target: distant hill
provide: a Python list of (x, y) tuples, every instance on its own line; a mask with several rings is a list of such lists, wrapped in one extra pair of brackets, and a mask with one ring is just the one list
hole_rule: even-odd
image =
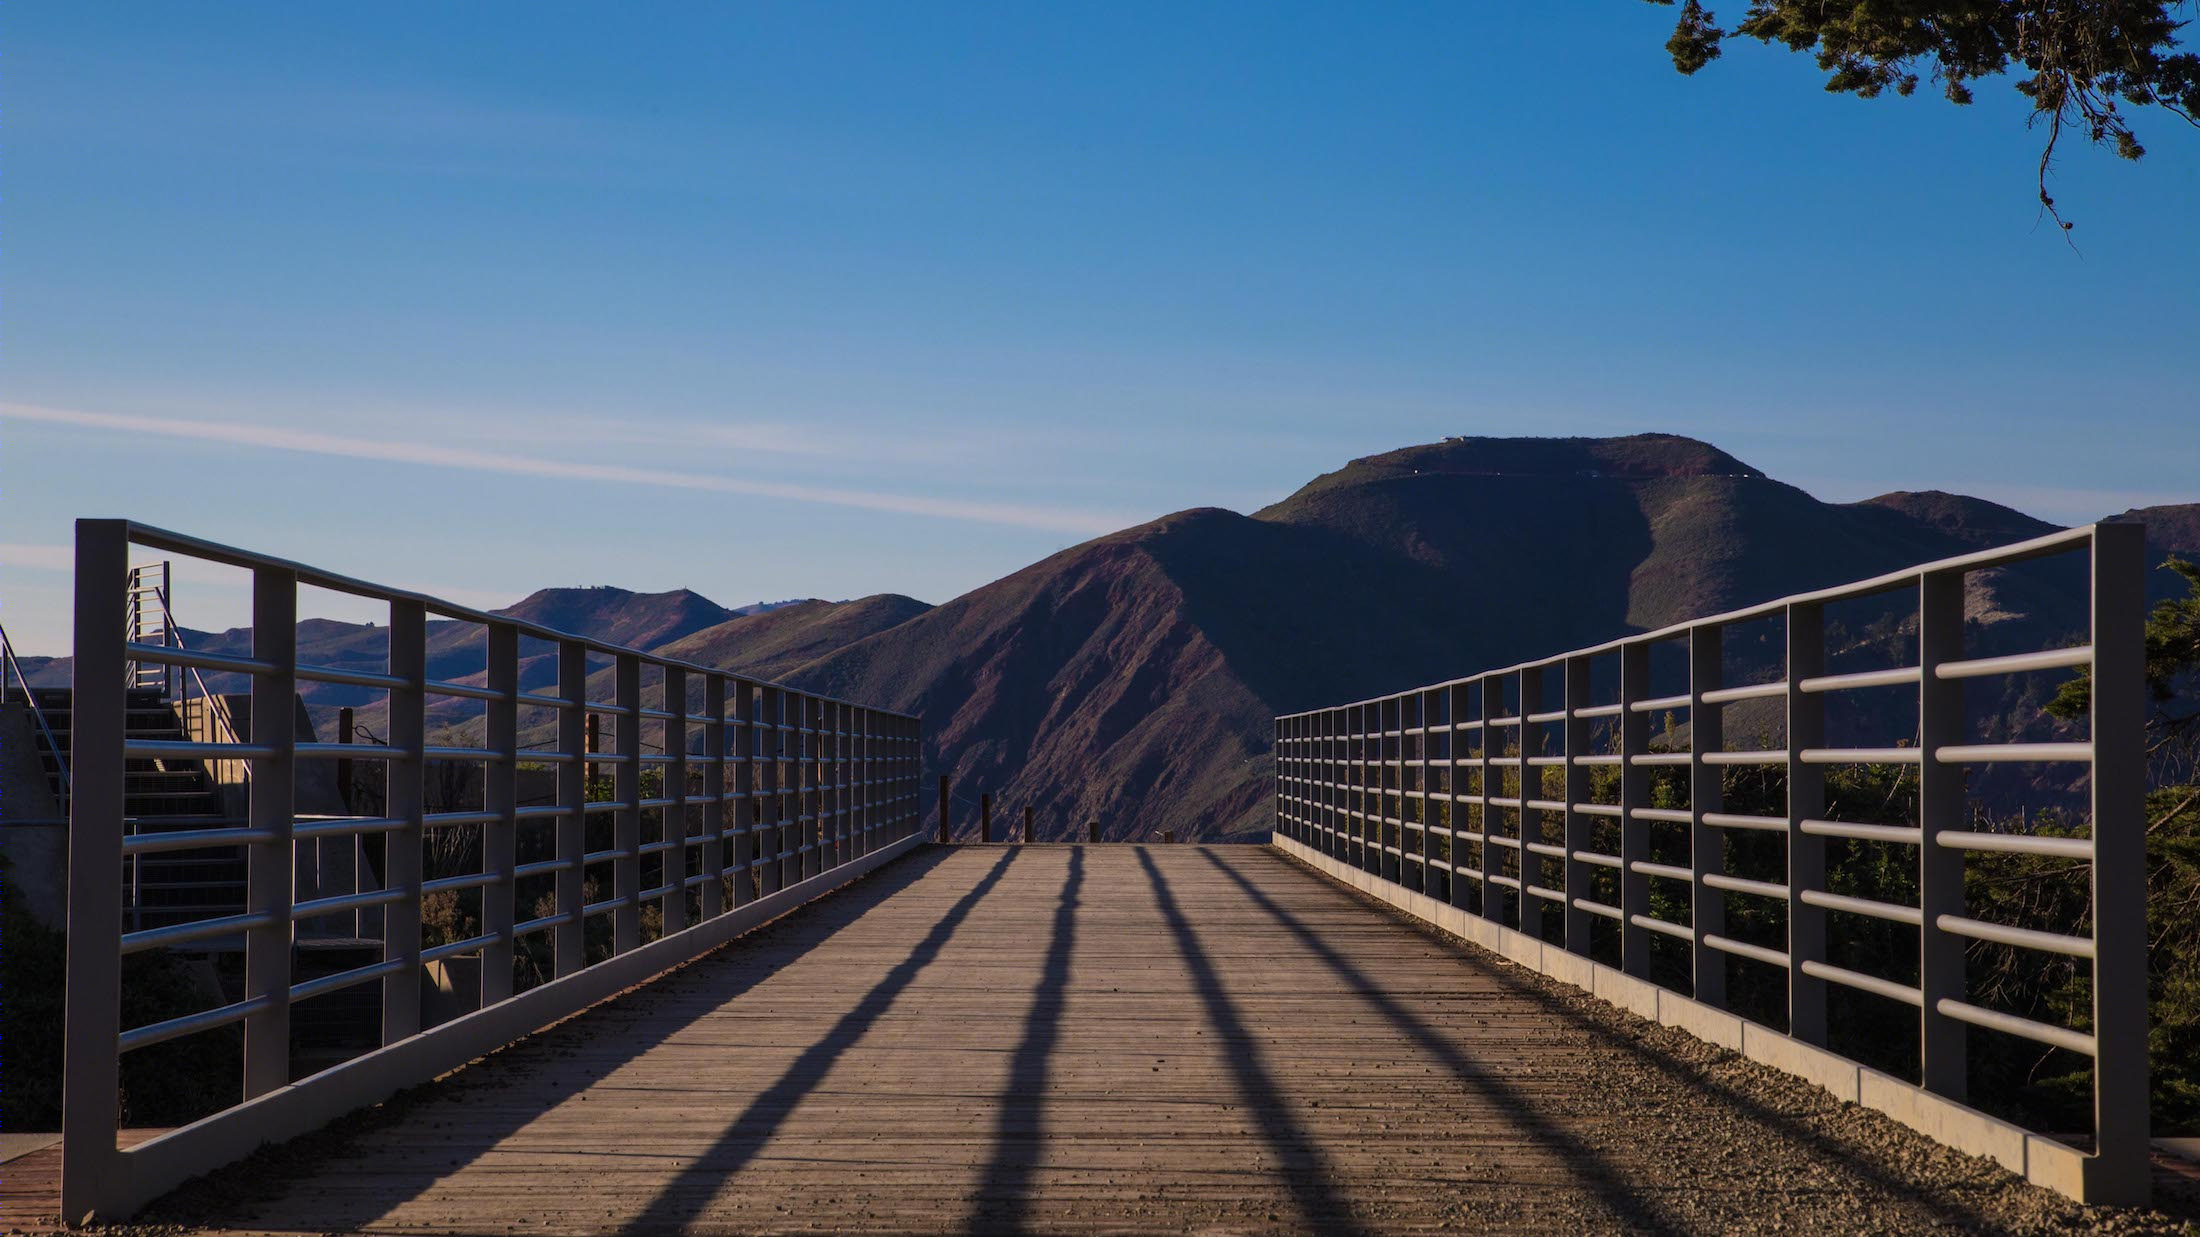
[[(560, 630), (649, 650), (734, 617), (732, 612), (687, 589), (646, 595), (611, 587), (542, 589), (499, 613)], [(298, 651), (301, 662), (338, 668), (383, 671), (387, 665), (389, 631), (384, 626), (309, 618), (297, 626)], [(486, 642), (478, 626), (447, 620), (428, 622), (427, 675), (432, 679), (478, 685), (485, 681)], [(347, 705), (358, 709), (357, 723), (378, 738), (386, 735), (385, 709), (379, 690), (309, 681), (299, 686), (319, 736), (333, 739), (336, 709)], [(556, 660), (540, 642), (521, 641), (521, 685), (524, 690), (547, 690), (556, 684)], [(251, 639), (250, 627), (213, 632), (184, 629), (180, 634), (188, 647), (207, 652), (249, 654)], [(430, 727), (478, 712), (479, 703), (440, 698), (430, 704)], [(57, 658), (40, 668), (32, 677), (41, 684), (67, 684), (73, 659)], [(218, 692), (247, 691), (248, 685), (240, 675), (207, 675), (208, 689)]]

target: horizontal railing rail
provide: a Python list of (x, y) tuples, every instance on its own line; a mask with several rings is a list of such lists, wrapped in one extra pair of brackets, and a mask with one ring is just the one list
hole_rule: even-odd
[[(919, 718), (756, 680), (123, 520), (82, 520), (77, 527), (73, 800), (71, 804), (62, 1198), (64, 1219), (119, 1218), (182, 1181), (439, 1073), (719, 945), (735, 934), (918, 844)], [(251, 577), (252, 643), (248, 657), (131, 639), (132, 547), (243, 570)], [(188, 1035), (241, 1036), (241, 1102), (125, 1151), (117, 1144), (122, 1055)], [(118, 874), (126, 856), (222, 846), (244, 851), (248, 894), (241, 911), (126, 933)], [(124, 815), (125, 771), (134, 761), (239, 761), (251, 767), (244, 824), (166, 833), (129, 833)], [(218, 728), (209, 742), (131, 739), (127, 732), (130, 686), (141, 663), (246, 675), (250, 685), (249, 734)], [(243, 985), (217, 1005), (138, 1026), (122, 1025), (122, 958), (131, 953), (242, 938)], [(387, 672), (342, 671), (301, 663), (296, 638), (301, 585), (331, 590), (389, 606)], [(384, 746), (302, 742), (295, 723), (298, 683), (318, 680), (382, 689), (390, 704)], [(359, 989), (379, 994), (375, 1045), (333, 1067), (294, 1059), (291, 1007)], [(300, 810), (301, 762), (354, 760), (385, 772), (384, 800), (373, 817)], [(428, 616), (479, 625), (486, 669), (478, 684), (428, 678)], [(334, 923), (380, 958), (326, 975), (300, 975), (295, 945), (311, 922)], [(479, 747), (437, 744), (426, 728), (427, 704), (438, 697), (479, 701), (484, 721)], [(358, 857), (346, 888), (307, 887), (308, 851), (334, 844)], [(473, 765), (476, 805), (430, 802), (430, 770)], [(545, 644), (557, 670), (555, 691), (521, 690), (521, 640)], [(555, 802), (519, 805), (521, 765), (551, 769)], [(555, 748), (520, 747), (522, 709), (554, 717)], [(478, 985), (442, 1022), (425, 1010), (424, 990), (464, 984)], [(427, 900), (457, 899), (457, 927), (423, 928)], [(587, 716), (612, 717), (613, 752), (587, 751)], [(591, 696), (590, 658), (612, 665), (610, 700)], [(612, 770), (612, 798), (590, 800), (586, 766)], [(431, 875), (430, 856), (465, 870)]]
[[(1279, 717), (1275, 723), (1277, 844), (1440, 921), (1462, 923), (1551, 974), (1665, 1012), (1681, 1026), (1731, 1025), (1737, 1043), (1785, 1042), (1759, 1056), (1809, 1076), (1875, 1080), (1850, 1092), (1934, 1134), (2087, 1201), (2136, 1202), (2149, 1193), (2144, 831), (2144, 528), (2123, 522), (2089, 526), (1786, 598), (1404, 692)], [(2095, 1127), (2089, 1151), (1993, 1120), (1966, 1107), (1967, 1038), (1978, 1028), (2090, 1059)], [(2089, 634), (2083, 645), (1993, 656), (1965, 652), (1965, 581), (1974, 573), (2062, 555), (2088, 559)], [(1969, 680), (2075, 669), (2091, 675), (2091, 722), (2082, 741), (1989, 741), (1967, 733), (1964, 688)], [(2050, 856), (2084, 866), (2091, 912), (2070, 923), (2017, 926), (1975, 919), (1965, 904), (1965, 857), (1974, 851)], [(2088, 808), (2082, 837), (1973, 829), (1965, 778), (1975, 767), (2010, 761), (2080, 770)], [(1966, 948), (1980, 941), (2089, 968), (2092, 1007), (2068, 1026), (1994, 1008), (1967, 983)], [(1871, 994), (1915, 1010), (1919, 1081), (1908, 1086), (1827, 1050), (1828, 986)], [(1913, 663), (1828, 674), (1827, 608), (1840, 602), (1914, 596)], [(1827, 821), (1826, 771), (1850, 765), (1891, 765), (1915, 781), (1915, 819), (1897, 823)], [(1906, 847), (1917, 891), (1913, 905), (1828, 889), (1828, 838)], [(1917, 729), (1868, 744), (1827, 742), (1828, 701), (1849, 691), (1909, 690)], [(1915, 961), (1900, 975), (1869, 975), (1832, 962), (1856, 920), (1903, 926), (1916, 934)], [(1726, 636), (1756, 622), (1780, 625), (1779, 670), (1725, 682)], [(1728, 972), (1746, 962), (1785, 987), (1784, 1026), (1748, 1020), (1728, 1000)], [(1785, 775), (1785, 808), (1731, 813), (1723, 799), (1728, 773), (1755, 767)], [(1752, 700), (1783, 714), (1780, 745), (1728, 750), (1724, 712)], [(1729, 900), (1756, 901), (1786, 940), (1741, 940), (1727, 929)], [(1778, 870), (1728, 871), (1733, 838), (1779, 837)], [(1652, 650), (1686, 663), (1686, 691), (1653, 690)], [(1681, 975), (1661, 974), (1651, 963), (1655, 948), (1679, 950)], [(1688, 721), (1654, 736), (1653, 715)]]

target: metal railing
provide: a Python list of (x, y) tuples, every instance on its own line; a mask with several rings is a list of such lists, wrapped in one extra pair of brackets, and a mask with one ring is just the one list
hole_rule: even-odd
[[(740, 931), (917, 845), (920, 720), (641, 652), (127, 521), (86, 519), (77, 523), (75, 791), (71, 807), (62, 1202), (65, 1219), (118, 1218), (184, 1180), (446, 1070), (719, 945)], [(251, 654), (220, 654), (131, 639), (126, 617), (133, 545), (248, 571), (252, 582)], [(242, 1026), (242, 1102), (126, 1151), (117, 1146), (121, 1055), (170, 1039)], [(248, 904), (242, 913), (141, 931), (124, 931), (118, 872), (126, 856), (232, 844), (249, 855)], [(122, 788), (128, 760), (240, 760), (254, 769), (244, 825), (158, 834), (127, 832)], [(145, 950), (240, 933), (246, 943), (242, 991), (216, 1007), (134, 1028), (121, 1025), (121, 959)], [(125, 723), (134, 662), (248, 676), (252, 700), (250, 736), (222, 741), (133, 739)], [(386, 672), (302, 664), (295, 639), (302, 584), (389, 605)], [(379, 986), (381, 1047), (303, 1078), (292, 1056), (291, 1006), (365, 985)], [(386, 691), (390, 708), (387, 747), (301, 741), (294, 728), (297, 687), (311, 681)], [(388, 772), (381, 817), (303, 815), (296, 799), (299, 765), (324, 758), (380, 762)], [(292, 949), (301, 922), (371, 910), (382, 923), (379, 961), (301, 981)], [(298, 890), (295, 847), (381, 838), (385, 871), (347, 891)], [(480, 626), (486, 636), (486, 674), (479, 683), (429, 679), (426, 622), (430, 613)], [(425, 1027), (422, 993), (430, 968), (463, 956), (479, 959), (478, 1009)], [(482, 747), (438, 746), (425, 728), (426, 704), (434, 697), (479, 701), (487, 722)], [(427, 811), (424, 773), (442, 761), (482, 767), (481, 810)], [(438, 830), (479, 829), (479, 870), (429, 879), (422, 857)], [(469, 900), (478, 921), (465, 939), (424, 942), (422, 900), (443, 893)], [(558, 670), (554, 693), (520, 689), (520, 641), (550, 645)], [(521, 763), (556, 766), (556, 802), (521, 808), (516, 790)], [(521, 710), (556, 717), (556, 750), (519, 747)], [(614, 718), (614, 751), (584, 751), (584, 717)], [(539, 983), (516, 992), (515, 953), (524, 947), (549, 965)], [(583, 763), (614, 768), (614, 797), (589, 801)], [(591, 698), (590, 658), (614, 666), (612, 699)], [(655, 908), (660, 937), (643, 941), (644, 908)], [(644, 751), (644, 727), (662, 732), (659, 755)], [(657, 839), (644, 841), (645, 816), (661, 822)], [(645, 798), (645, 766), (662, 776)]]
[[(1462, 925), (1495, 924), (1491, 938), (1579, 986), (1649, 993), (1648, 1006), (1734, 1011), (1726, 989), (1731, 966), (1752, 965), (1785, 989), (1785, 1028), (1734, 1019), (1735, 1040), (1761, 1046), (1761, 1059), (1807, 1075), (1844, 1060), (1826, 1048), (1828, 986), (1872, 994), (1915, 1011), (1921, 1089), (1871, 1071), (1862, 1102), (1884, 1081), (1908, 1092), (1877, 1106), (2086, 1201), (2137, 1201), (2149, 1191), (2143, 695), (2144, 528), (2105, 523), (1938, 562), (1384, 697), (1277, 718), (1277, 837), (1284, 848), (1439, 903)], [(1966, 1039), (1978, 1027), (2091, 1058), (2095, 1127), (2090, 1155), (1965, 1109)], [(2001, 656), (1968, 656), (1965, 647), (1965, 577), (1981, 571), (2067, 555), (2090, 560), (2088, 643)], [(2082, 742), (1986, 742), (1966, 733), (1966, 683), (2075, 668), (2091, 673), (2091, 728)], [(2092, 911), (2079, 922), (2022, 926), (1977, 919), (1965, 904), (1966, 856), (1988, 851), (2059, 857), (2085, 869)], [(2090, 828), (2063, 836), (1975, 829), (1967, 818), (1966, 772), (1999, 761), (2083, 768)], [(1981, 941), (2090, 968), (2092, 1009), (2073, 1027), (1996, 1010), (1967, 986), (1966, 946)], [(1903, 599), (1915, 597), (1913, 664), (1828, 674), (1827, 607), (1860, 599)], [(1915, 818), (1896, 824), (1827, 820), (1826, 771), (1858, 765), (1894, 766), (1915, 780)], [(1918, 892), (1915, 905), (1876, 900), (1828, 888), (1828, 839), (1905, 847)], [(1916, 733), (1836, 747), (1828, 743), (1828, 702), (1887, 687), (1914, 693)], [(1892, 977), (1837, 966), (1843, 932), (1869, 923), (1906, 925), (1917, 937), (1915, 965)], [(1785, 777), (1785, 807), (1733, 812), (1723, 800), (1729, 773), (1754, 767)], [(1749, 701), (1784, 724), (1759, 750), (1730, 750), (1721, 721), (1728, 710)], [(1745, 633), (1771, 652), (1754, 681), (1726, 681), (1726, 635), (1754, 623)], [(1746, 941), (1728, 927), (1729, 900), (1756, 900), (1787, 939)], [(1772, 870), (1728, 871), (1740, 837), (1772, 840)], [(1652, 654), (1686, 665), (1683, 690), (1653, 687)], [(1679, 951), (1682, 975), (1658, 975), (1653, 948)], [(1689, 723), (1654, 736), (1650, 719), (1660, 714)], [(1843, 724), (1862, 726), (1869, 713), (1845, 708)], [(1951, 1103), (1919, 1106), (1918, 1091)], [(1975, 1118), (1977, 1136), (1950, 1133)]]
[[(208, 689), (199, 664), (173, 657), (139, 656), (127, 663), (131, 685), (141, 690), (158, 690), (174, 710), (189, 737), (212, 743), (242, 744), (241, 732), (227, 698)], [(133, 647), (152, 646), (189, 654), (171, 603), (172, 562), (165, 560), (131, 567), (127, 591), (128, 639)], [(216, 782), (249, 786), (250, 761), (206, 761), (203, 765)]]
[[(164, 644), (174, 629), (173, 616), (167, 597), (172, 565), (166, 560), (134, 566), (130, 570), (125, 596), (129, 641), (134, 644)], [(158, 690), (165, 697), (174, 697), (176, 666), (172, 663), (150, 659), (132, 659), (128, 668), (132, 688), (143, 690)]]
[(4, 628), (0, 628), (0, 700), (5, 700), (9, 693), (8, 685), (11, 681), (25, 702), (39, 738), (56, 764), (56, 786), (60, 809), (65, 813), (67, 809), (70, 782), (68, 754), (61, 746), (20, 663)]

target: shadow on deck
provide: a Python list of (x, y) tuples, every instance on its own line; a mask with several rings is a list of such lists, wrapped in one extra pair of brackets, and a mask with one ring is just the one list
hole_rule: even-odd
[(1777, 1218), (1813, 1227), (1986, 1228), (2055, 1223), (2066, 1204), (1810, 1089), (1629, 1020), (1376, 910), (1264, 848), (1114, 845), (928, 848), (670, 975), (385, 1106), (185, 1188), (145, 1218), (226, 1230), (440, 1232), (1271, 1230), (1353, 1232), (1426, 1227), (1680, 1231), (1762, 1227)]

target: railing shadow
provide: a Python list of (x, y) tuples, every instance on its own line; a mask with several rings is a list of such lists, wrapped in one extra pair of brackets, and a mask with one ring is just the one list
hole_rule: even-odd
[(940, 952), (978, 903), (999, 884), (1020, 849), (1006, 849), (982, 879), (951, 906), (905, 957), (822, 1037), (798, 1056), (769, 1087), (756, 1097), (703, 1154), (685, 1166), (640, 1213), (620, 1226), (624, 1234), (646, 1234), (682, 1230), (698, 1218), (719, 1186), (743, 1169), (792, 1113), (798, 1102), (821, 1082), (834, 1063), (868, 1031)]
[(1325, 1233), (1354, 1234), (1365, 1231), (1333, 1188), (1334, 1172), (1315, 1139), (1296, 1119), (1262, 1060), (1258, 1044), (1223, 985), (1213, 963), (1146, 848), (1140, 847), (1137, 855), (1182, 957), (1190, 971), (1210, 1025), (1214, 1028), (1243, 1104), (1253, 1115), (1262, 1136), (1282, 1164), (1282, 1177), (1308, 1230)]
[[(241, 1209), (280, 1212), (282, 1204), (262, 1182), (311, 1182), (317, 1161), (354, 1157), (381, 1131), (417, 1116), (427, 1104), (464, 1103), (467, 1120), (441, 1132), (432, 1157), (420, 1152), (377, 1157), (388, 1161), (372, 1195), (346, 1205), (338, 1195), (315, 1196), (310, 1207), (316, 1225), (330, 1230), (356, 1230), (378, 1221), (423, 1195), (452, 1172), (485, 1156), (530, 1123), (613, 1074), (663, 1041), (706, 1017), (929, 874), (949, 853), (925, 847), (760, 929), (765, 938), (746, 937), (634, 992), (614, 999), (509, 1047), (483, 1065), (409, 1091), (386, 1104), (344, 1118), (321, 1130), (260, 1152), (228, 1168), (185, 1185), (148, 1208), (143, 1220), (218, 1226)], [(624, 1017), (636, 1024), (627, 1034), (612, 1033), (605, 1021)]]
[[(1647, 1222), (1621, 1204), (1650, 1201), (1629, 1192), (1607, 1165), (1579, 1142), (1535, 1119), (1526, 1100), (1393, 998), (1306, 925), (1235, 870), (1209, 853), (1204, 856), (1388, 1021), (1459, 1076), (1471, 1080), (1505, 1100), (1510, 1109), (1571, 1160), (1579, 1156), (1600, 1193), (1624, 1220)], [(1532, 1002), (1572, 1028), (1692, 1089), (1709, 1092), (1747, 1117), (1807, 1146), (1821, 1159), (1838, 1160), (1882, 1190), (1907, 1197), (1931, 1208), (1941, 1222), (1967, 1232), (1992, 1227), (1987, 1217), (1889, 1175), (1857, 1157), (1855, 1151), (1695, 1069), (1657, 1054), (1614, 1033), (1610, 1028), (1563, 1005), (1502, 967), (1488, 965), (1480, 969), (1511, 994)], [(1664, 1231), (1676, 1231), (1672, 1222), (1665, 1222)]]
[(1085, 851), (1074, 846), (1069, 849), (1068, 873), (1055, 912), (1041, 979), (1010, 1064), (995, 1123), (993, 1153), (983, 1172), (974, 1210), (965, 1227), (972, 1233), (1023, 1232), (1028, 1221), (1031, 1181), (1043, 1148), (1045, 1095), (1049, 1085), (1051, 1057), (1060, 1037), (1075, 943), (1075, 918), (1084, 877)]

